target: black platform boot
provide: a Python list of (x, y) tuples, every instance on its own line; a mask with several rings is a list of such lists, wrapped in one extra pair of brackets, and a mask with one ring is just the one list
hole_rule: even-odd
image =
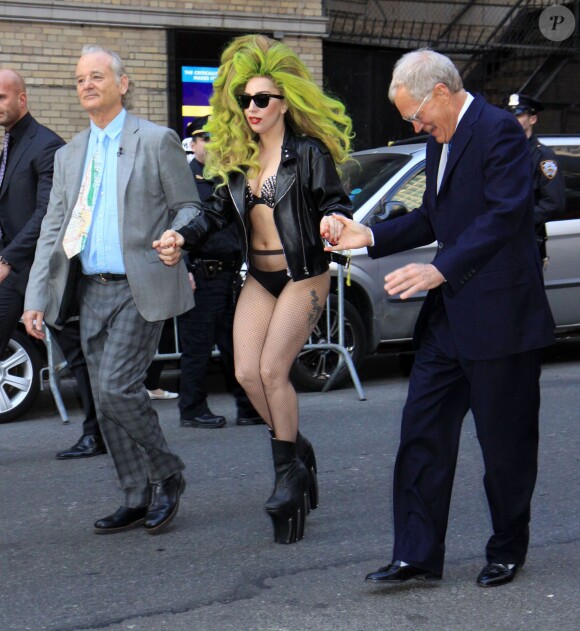
[[(298, 458), (303, 462), (307, 469), (309, 477), (308, 496), (308, 511), (316, 509), (319, 505), (319, 490), (317, 478), (317, 464), (315, 454), (311, 443), (298, 430), (296, 440), (296, 449)], [(271, 438), (275, 438), (275, 434), (272, 428), (268, 428)]]
[(304, 535), (304, 527), (308, 506), (309, 474), (304, 464), (297, 456), (296, 443), (278, 440), (273, 438), (271, 442), (275, 473), (275, 487), (271, 496), (265, 504), (265, 508), (273, 521), (275, 542), (288, 544), (301, 540)]
[(317, 466), (315, 454), (311, 443), (298, 431), (296, 441), (296, 449), (299, 459), (303, 462), (307, 469), (309, 477), (309, 485), (308, 489), (309, 503), (309, 509), (316, 509), (319, 504), (319, 491), (317, 479)]

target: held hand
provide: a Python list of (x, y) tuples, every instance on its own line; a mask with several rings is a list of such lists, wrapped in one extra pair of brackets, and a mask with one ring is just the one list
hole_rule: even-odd
[(324, 216), (321, 221), (320, 226), (320, 236), (332, 245), (336, 244), (338, 242), (344, 226), (341, 222), (336, 219), (336, 216)]
[(45, 335), (42, 329), (43, 323), (44, 312), (32, 310), (28, 310), (23, 313), (22, 317), (27, 333), (33, 337), (40, 340), (44, 339)]
[(372, 245), (372, 234), (369, 228), (342, 215), (335, 214), (331, 217), (341, 226), (336, 231), (336, 238), (333, 240), (322, 234), (322, 224), (321, 227), (321, 235), (335, 245), (325, 247), (324, 251), (336, 251), (354, 249)]
[(169, 266), (174, 266), (180, 261), (182, 253), (181, 252), (181, 248), (184, 244), (184, 239), (182, 235), (173, 230), (167, 230), (162, 235), (160, 239), (153, 242), (152, 247), (157, 250), (160, 260)]
[(385, 282), (384, 289), (390, 295), (400, 294), (401, 299), (409, 298), (418, 292), (435, 288), (445, 282), (445, 278), (433, 264), (410, 264), (400, 268), (385, 276)]

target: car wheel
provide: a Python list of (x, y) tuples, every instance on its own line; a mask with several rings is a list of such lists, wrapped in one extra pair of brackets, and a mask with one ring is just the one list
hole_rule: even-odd
[(5, 357), (0, 363), (0, 423), (11, 421), (19, 417), (31, 407), (37, 398), (40, 387), (40, 370), (42, 366), (41, 358), (31, 338), (23, 332), (15, 330), (9, 342)]
[[(312, 391), (320, 391), (330, 378), (339, 361), (340, 355), (337, 351), (324, 348), (318, 349), (303, 349), (293, 364), (291, 372), (291, 379), (296, 387)], [(362, 320), (355, 307), (350, 302), (344, 301), (344, 344), (356, 368), (359, 366), (364, 356), (365, 338), (365, 330)], [(338, 298), (334, 295), (330, 295), (330, 311), (329, 318), (325, 309), (308, 342), (312, 344), (338, 343)], [(344, 362), (333, 382), (333, 388), (344, 384), (351, 376), (347, 365)]]

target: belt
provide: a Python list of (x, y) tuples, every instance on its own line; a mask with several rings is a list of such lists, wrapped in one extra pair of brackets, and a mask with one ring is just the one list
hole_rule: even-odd
[(120, 281), (127, 280), (127, 276), (123, 274), (103, 273), (96, 273), (98, 274), (86, 275), (87, 278), (103, 282)]
[(191, 262), (191, 266), (195, 272), (199, 269), (203, 272), (206, 278), (214, 277), (217, 273), (227, 271), (233, 271), (237, 270), (238, 264), (236, 260), (225, 261), (217, 260), (195, 259)]

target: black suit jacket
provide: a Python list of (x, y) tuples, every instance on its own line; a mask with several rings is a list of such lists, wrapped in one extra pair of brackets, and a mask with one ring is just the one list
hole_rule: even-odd
[(52, 183), (54, 155), (57, 149), (65, 144), (64, 140), (49, 129), (39, 124), (28, 112), (10, 131), (12, 138), (9, 150), (7, 166), (0, 191), (0, 223), (2, 230), (2, 255), (12, 266), (11, 275), (18, 290), (24, 294), (43, 218), (46, 212)]
[(453, 135), (452, 151), (449, 156), (440, 189), (437, 194), (437, 176), (442, 147), (431, 137), (427, 145), (426, 174), (427, 181), (422, 206), (404, 216), (373, 226), (375, 245), (367, 251), (374, 258), (428, 244), (436, 240), (438, 245), (433, 264), (447, 280), (439, 289), (429, 292), (418, 320), (416, 339), (420, 337), (438, 293), (442, 296), (456, 347), (462, 356), (471, 360), (486, 360), (515, 354), (550, 345), (553, 341), (553, 321), (543, 285), (543, 275), (534, 233), (532, 176), (531, 161), (523, 130), (514, 116), (489, 104), (480, 96), (475, 96)]

